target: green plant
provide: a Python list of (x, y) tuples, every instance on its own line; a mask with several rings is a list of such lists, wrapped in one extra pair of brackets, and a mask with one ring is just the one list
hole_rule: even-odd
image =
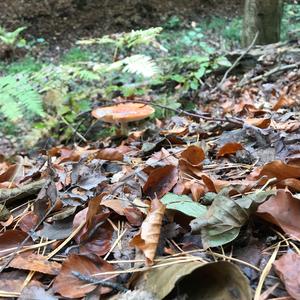
[(15, 121), (27, 115), (28, 113), (28, 117), (36, 115), (41, 116), (43, 115), (42, 98), (31, 83), (28, 74), (24, 73), (20, 73), (16, 75), (8, 75), (0, 78), (0, 112), (7, 118), (11, 121)]
[(295, 38), (296, 37), (300, 38), (300, 4), (287, 4), (287, 2), (284, 6), (283, 16), (282, 19), (281, 34), (281, 38), (282, 40), (286, 40), (290, 38), (291, 37)]
[(179, 16), (174, 15), (167, 19), (167, 20), (163, 26), (165, 29), (172, 30), (178, 29), (182, 23), (182, 21)]
[(20, 27), (16, 29), (17, 30), (11, 32), (7, 31), (2, 27), (0, 27), (0, 41), (4, 44), (13, 48), (14, 47), (23, 47), (26, 45), (26, 41), (24, 39), (20, 38), (20, 34), (27, 28), (25, 27)]

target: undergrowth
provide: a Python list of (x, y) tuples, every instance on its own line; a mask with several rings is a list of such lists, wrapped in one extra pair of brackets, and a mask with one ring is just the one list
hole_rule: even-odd
[[(162, 28), (153, 28), (120, 34), (115, 34), (79, 42), (72, 48), (66, 52), (54, 63), (46, 59), (42, 62), (30, 55), (30, 50), (27, 56), (9, 63), (0, 62), (0, 121), (0, 125), (5, 134), (12, 134), (26, 128), (26, 140), (33, 144), (43, 135), (51, 131), (54, 138), (67, 140), (74, 136), (74, 128), (83, 135), (90, 132), (93, 125), (89, 116), (89, 112), (95, 103), (103, 101), (103, 105), (118, 97), (124, 98), (145, 97), (162, 105), (177, 109), (186, 103), (181, 99), (189, 99), (187, 110), (194, 107), (193, 101), (206, 78), (214, 69), (227, 68), (230, 64), (220, 51), (230, 50), (239, 46), (242, 29), (242, 18), (227, 19), (218, 17), (213, 17), (189, 24), (177, 16), (173, 16), (164, 23)], [(282, 40), (287, 39), (291, 33), (296, 34), (299, 28), (300, 5), (285, 5), (282, 27)], [(111, 135), (114, 130), (104, 125), (98, 135)], [(155, 117), (168, 117), (170, 112), (157, 108)], [(35, 45), (40, 42), (31, 41), (26, 45)], [(97, 134), (91, 136), (97, 139)]]

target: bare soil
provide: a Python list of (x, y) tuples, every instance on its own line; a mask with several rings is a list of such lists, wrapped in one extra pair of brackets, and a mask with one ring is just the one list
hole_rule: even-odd
[(171, 15), (176, 15), (184, 17), (187, 21), (192, 20), (198, 20), (207, 16), (216, 15), (230, 17), (242, 14), (242, 10), (243, 0), (237, 0), (224, 1), (210, 0), (167, 0), (163, 1), (159, 0), (146, 1), (136, 0), (126, 0), (122, 1), (116, 0), (38, 0), (2, 0), (0, 3), (0, 25), (13, 29), (19, 26), (28, 26), (27, 37), (36, 38), (44, 38), (50, 45), (57, 46), (66, 47), (80, 38), (94, 36), (100, 36), (107, 33), (127, 31), (127, 30), (159, 25)]

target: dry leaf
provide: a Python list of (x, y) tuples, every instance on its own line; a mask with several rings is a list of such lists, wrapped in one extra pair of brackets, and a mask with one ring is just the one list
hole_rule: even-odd
[(148, 264), (152, 264), (154, 259), (160, 235), (162, 221), (164, 214), (165, 210), (165, 206), (156, 198), (152, 200), (150, 209), (144, 222), (142, 223), (140, 233), (136, 236), (135, 236), (131, 242), (131, 245), (136, 247), (143, 251), (146, 258)]
[[(102, 272), (113, 271), (113, 266), (101, 259), (95, 256), (90, 256), (90, 257), (82, 255), (71, 254), (67, 258), (62, 265), (61, 273), (55, 278), (53, 285), (53, 290), (57, 293), (64, 297), (71, 298), (79, 298), (83, 297), (88, 293), (89, 293), (98, 287), (94, 285), (87, 285), (86, 282), (79, 279), (72, 274), (72, 272), (78, 272), (84, 275), (92, 276), (94, 274)], [(110, 292), (111, 288), (101, 287), (101, 294)], [(103, 279), (109, 276), (101, 276), (97, 275), (99, 276), (94, 276), (95, 279)], [(110, 279), (111, 281), (115, 279)]]
[(289, 252), (282, 255), (278, 261), (277, 259), (274, 263), (275, 270), (277, 274), (278, 274), (285, 286), (288, 292), (294, 299), (299, 300), (300, 298), (300, 272), (299, 274), (300, 266), (300, 255), (297, 254), (293, 252)]
[(281, 227), (284, 232), (299, 239), (300, 239), (300, 220), (299, 216), (300, 206), (300, 201), (292, 195), (289, 191), (283, 190), (278, 190), (276, 195), (271, 197), (264, 203), (260, 205), (257, 211), (260, 217), (268, 221)]
[(160, 199), (162, 197), (172, 189), (177, 182), (178, 178), (178, 172), (176, 167), (172, 165), (166, 165), (168, 166), (158, 168), (151, 172), (143, 188), (143, 193), (144, 191), (145, 196), (150, 197), (152, 200), (156, 197)]
[(46, 257), (41, 255), (32, 253), (28, 255), (28, 253), (27, 253), (16, 256), (13, 260), (12, 260), (9, 266), (13, 268), (25, 270), (35, 271), (38, 272), (51, 275), (57, 275), (61, 269), (61, 265), (59, 263), (52, 261), (48, 261)]
[(239, 150), (242, 150), (243, 148), (243, 147), (240, 143), (236, 143), (232, 142), (233, 143), (228, 143), (223, 146), (218, 150), (217, 157), (218, 158), (222, 157), (227, 155), (234, 154)]

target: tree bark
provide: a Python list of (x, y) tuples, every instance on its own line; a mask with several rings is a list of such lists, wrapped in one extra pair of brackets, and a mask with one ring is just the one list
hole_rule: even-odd
[(257, 32), (258, 32), (258, 37), (255, 44), (262, 45), (279, 42), (280, 38), (281, 21), (283, 4), (282, 0), (245, 0), (244, 17), (242, 43), (243, 46), (246, 47), (251, 44)]

